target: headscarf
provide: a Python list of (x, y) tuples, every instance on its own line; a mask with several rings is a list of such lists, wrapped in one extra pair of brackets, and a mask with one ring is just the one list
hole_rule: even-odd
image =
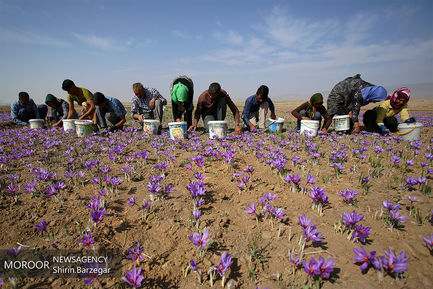
[(173, 86), (172, 95), (172, 99), (174, 103), (180, 103), (178, 102), (184, 103), (182, 102), (187, 102), (189, 90), (187, 86), (179, 82)]
[(366, 105), (371, 102), (377, 102), (386, 100), (387, 96), (387, 92), (385, 88), (381, 86), (370, 86), (366, 87), (361, 90), (362, 96), (364, 100), (362, 105)]
[[(387, 99), (390, 99), (390, 103), (392, 107), (397, 109), (402, 107), (403, 105), (409, 101), (410, 95), (410, 91), (408, 88), (404, 87), (397, 89), (394, 93), (388, 96)], [(396, 104), (396, 102), (394, 102), (398, 99), (403, 101), (405, 102), (401, 105)]]
[(312, 95), (309, 102), (307, 102), (308, 108), (307, 106), (306, 113), (307, 111), (307, 116), (311, 119), (314, 117), (316, 110), (315, 104), (322, 104), (323, 102), (323, 95), (320, 93), (316, 93)]
[(47, 94), (46, 97), (45, 103), (48, 104), (46, 103), (51, 102), (55, 103), (57, 99), (56, 98), (55, 96), (51, 94)]

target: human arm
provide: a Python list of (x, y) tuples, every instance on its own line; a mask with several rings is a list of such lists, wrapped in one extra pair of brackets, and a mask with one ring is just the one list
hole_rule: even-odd
[(268, 102), (270, 111), (271, 113), (271, 117), (269, 118), (273, 119), (276, 119), (275, 108), (275, 107), (271, 99), (268, 97), (266, 101)]
[(245, 125), (249, 126), (250, 129), (255, 129), (255, 126), (251, 124), (250, 120), (249, 122), (249, 117), (251, 109), (251, 108), (253, 104), (254, 99), (252, 97), (248, 97), (245, 102), (244, 109), (243, 107), (242, 120), (244, 121)]
[(293, 110), (292, 110), (291, 114), (296, 118), (300, 120), (307, 120), (311, 119), (305, 116), (302, 116), (300, 113), (301, 110), (305, 110), (307, 107), (308, 103), (306, 102), (297, 107)]
[(93, 99), (85, 101), (88, 103), (89, 107), (89, 108), (83, 115), (79, 117), (80, 121), (82, 119), (88, 118), (86, 117), (91, 116), (93, 119), (96, 112), (96, 108)]
[(23, 121), (18, 118), (19, 104), (16, 102), (15, 102), (11, 104), (11, 118), (15, 124), (23, 126), (27, 126), (28, 125), (27, 123)]
[(239, 134), (240, 132), (241, 134), (241, 129), (239, 125), (240, 119), (240, 113), (238, 108), (237, 107), (228, 95), (226, 92), (227, 102), (229, 107), (232, 112), (234, 117), (235, 127), (235, 133)]
[(324, 119), (324, 124), (322, 130), (322, 132), (326, 134), (328, 129), (332, 122), (332, 118), (328, 113), (326, 109), (323, 105), (321, 105), (318, 110)]

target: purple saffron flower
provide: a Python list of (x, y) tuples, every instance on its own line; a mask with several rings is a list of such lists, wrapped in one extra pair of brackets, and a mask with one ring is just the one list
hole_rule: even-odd
[(194, 173), (194, 178), (197, 180), (204, 181), (206, 177), (206, 175), (200, 173), (196, 173), (195, 175)]
[(376, 255), (376, 253), (377, 252), (373, 251), (368, 254), (365, 249), (361, 246), (360, 245), (360, 250), (353, 248), (353, 252), (357, 255), (356, 256), (352, 258), (358, 263), (361, 263), (360, 268), (361, 271), (363, 271), (367, 269), (370, 265), (372, 265)]
[[(313, 220), (314, 219), (308, 219), (304, 213), (303, 215), (299, 216), (298, 215), (299, 224), (301, 227), (305, 229), (305, 228), (309, 227)], [(315, 225), (311, 226), (314, 227), (315, 227)]]
[(109, 214), (109, 213), (105, 211), (105, 208), (103, 208), (99, 210), (95, 210), (91, 211), (91, 218), (94, 223), (98, 223), (102, 221), (103, 220), (103, 216)]
[(321, 276), (321, 277), (325, 279), (329, 279), (330, 275), (330, 273), (334, 271), (333, 264), (334, 266), (335, 260), (336, 259), (331, 258), (327, 260), (325, 260), (321, 255), (317, 263), (317, 269), (316, 274)]
[(21, 253), (22, 249), (22, 247), (20, 246), (16, 248), (14, 246), (11, 250), (7, 250), (6, 253), (8, 255), (15, 258)]
[(247, 211), (246, 209), (245, 213), (253, 215), (256, 215), (256, 208), (254, 203), (253, 201), (249, 207), (247, 204)]
[(148, 185), (148, 191), (152, 194), (156, 194), (162, 189), (160, 185), (158, 184), (160, 183), (153, 183), (149, 182)]
[(364, 227), (361, 223), (360, 225), (356, 224), (355, 227), (354, 231), (352, 235), (352, 240), (358, 240), (362, 243), (365, 244), (366, 240), (369, 236), (370, 232), (372, 228), (370, 227)]
[(122, 181), (123, 183), (123, 179), (119, 177), (112, 177), (110, 181), (110, 182), (113, 187), (117, 187)]
[(208, 238), (209, 232), (210, 231), (206, 230), (201, 237), (198, 232), (194, 232), (192, 236), (189, 236), (189, 240), (196, 246), (201, 248), (204, 249), (206, 248), (206, 244), (211, 240)]
[(304, 236), (306, 239), (306, 241), (319, 242), (325, 240), (320, 238), (320, 237), (322, 234), (321, 232), (317, 232), (317, 230), (315, 226), (309, 226), (304, 229), (303, 228)]
[(134, 261), (139, 260), (137, 259), (144, 260), (146, 259), (142, 256), (143, 250), (140, 250), (140, 245), (138, 241), (136, 244), (135, 251), (133, 248), (129, 248), (128, 251), (131, 253), (126, 257), (133, 260)]
[(94, 243), (94, 239), (92, 237), (91, 231), (86, 232), (88, 233), (84, 232), (83, 231), (83, 235), (82, 233), (83, 238), (77, 239), (78, 242), (83, 244), (84, 247), (91, 247)]
[(66, 171), (64, 175), (65, 178), (72, 178), (74, 174), (74, 173), (71, 169), (70, 171)]
[(386, 256), (385, 260), (384, 265), (387, 266), (389, 271), (398, 274), (400, 274), (407, 270), (407, 263), (409, 260), (409, 258), (406, 258), (405, 255), (406, 254), (404, 250), (397, 256), (394, 253), (390, 248), (389, 251), (384, 251)]
[(383, 202), (383, 207), (389, 210), (389, 211), (394, 210), (398, 210), (400, 208), (400, 204), (397, 203), (394, 207), (391, 202), (386, 200), (384, 201)]
[(47, 223), (43, 218), (43, 221), (36, 225), (34, 225), (34, 228), (37, 230), (42, 231), (46, 231), (47, 229)]
[(190, 267), (192, 271), (197, 272), (198, 269), (197, 266), (196, 262), (192, 259), (190, 263)]
[(141, 283), (144, 277), (143, 278), (143, 274), (141, 274), (141, 269), (142, 271), (141, 265), (138, 269), (134, 266), (132, 270), (131, 271), (127, 270), (126, 272), (127, 276), (122, 278), (125, 282), (134, 287), (137, 288), (141, 287)]
[(202, 206), (204, 202), (204, 199), (203, 198), (199, 198), (194, 202), (194, 206), (197, 208), (198, 208)]
[(300, 255), (299, 253), (297, 256), (298, 257), (294, 257), (290, 251), (289, 254), (289, 260), (291, 264), (292, 262), (293, 266), (297, 266), (301, 263), (299, 261)]
[(243, 170), (243, 172), (248, 173), (250, 175), (252, 175), (255, 170), (254, 169), (252, 166), (249, 166), (247, 165), (246, 169)]
[(36, 181), (38, 180), (34, 179), (32, 180), (34, 181), (29, 182), (25, 185), (25, 189), (23, 193), (33, 193), (35, 191)]
[(412, 160), (406, 160), (406, 164), (409, 166), (412, 166), (416, 163)]
[(224, 252), (221, 256), (220, 264), (217, 266), (215, 266), (216, 269), (218, 273), (222, 278), (233, 263), (232, 258), (231, 260), (231, 255)]
[(308, 174), (307, 177), (307, 184), (315, 184), (316, 182), (316, 181), (312, 175)]
[(314, 277), (319, 268), (319, 265), (317, 261), (313, 256), (308, 263), (304, 260), (302, 261), (304, 269), (304, 270), (310, 277)]
[(201, 215), (201, 211), (199, 210), (193, 210), (193, 216), (195, 220), (198, 220), (199, 219)]
[(410, 204), (413, 205), (413, 203), (422, 201), (418, 199), (417, 199), (415, 195), (414, 197), (408, 196), (408, 200), (412, 203)]
[(129, 206), (131, 205), (135, 205), (136, 204), (136, 200), (135, 196), (131, 196), (129, 199), (129, 201), (125, 204)]
[(425, 242), (427, 247), (430, 247), (431, 250), (433, 247), (433, 233), (430, 233), (430, 238), (428, 238), (424, 236), (421, 237), (423, 238)]
[(273, 212), (272, 210), (272, 215), (276, 218), (280, 219), (284, 219), (286, 214), (282, 211), (284, 209), (280, 208), (274, 208)]
[(397, 224), (398, 223), (407, 223), (407, 221), (402, 221), (408, 217), (406, 216), (400, 216), (399, 214), (399, 210), (394, 210), (396, 211), (391, 211), (389, 212), (389, 216), (392, 222)]
[(168, 195), (169, 194), (174, 192), (174, 187), (173, 187), (170, 185), (169, 184), (165, 184), (164, 187), (164, 194)]
[(45, 196), (48, 197), (52, 196), (52, 195), (56, 194), (56, 188), (54, 186), (50, 185), (49, 184), (49, 188), (44, 192), (46, 192)]
[(363, 178), (361, 182), (364, 184), (368, 183), (370, 181), (370, 177), (368, 176), (364, 178)]
[(80, 171), (76, 173), (77, 178), (81, 178), (80, 179), (84, 177), (85, 173), (82, 171)]
[(401, 160), (400, 157), (394, 156), (392, 156), (391, 161), (393, 164), (393, 166), (395, 166), (399, 163), (400, 163)]
[(143, 209), (148, 210), (146, 209), (150, 209), (150, 208), (153, 203), (154, 202), (143, 200)]
[(340, 214), (340, 216), (343, 220), (345, 225), (348, 227), (352, 227), (357, 223), (363, 219), (365, 217), (361, 214), (357, 215), (355, 211), (355, 210), (351, 213), (343, 213), (343, 215)]
[(354, 199), (358, 193), (355, 190), (345, 189), (336, 194), (342, 197), (344, 197), (346, 203), (352, 203)]
[(7, 185), (9, 186), (4, 190), (8, 193), (12, 195), (15, 195), (18, 190), (19, 192), (20, 186), (21, 185), (12, 184), (11, 185)]

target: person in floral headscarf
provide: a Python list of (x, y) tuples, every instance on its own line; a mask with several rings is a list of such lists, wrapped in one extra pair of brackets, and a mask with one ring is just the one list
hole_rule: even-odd
[(374, 132), (382, 133), (383, 134), (391, 132), (397, 132), (398, 128), (398, 122), (394, 115), (400, 114), (401, 121), (407, 123), (411, 123), (416, 122), (414, 118), (409, 116), (408, 108), (407, 104), (410, 98), (410, 91), (407, 87), (403, 87), (398, 89), (392, 94), (388, 96), (386, 100), (382, 102), (379, 106), (369, 111), (365, 112), (363, 121), (367, 131)]

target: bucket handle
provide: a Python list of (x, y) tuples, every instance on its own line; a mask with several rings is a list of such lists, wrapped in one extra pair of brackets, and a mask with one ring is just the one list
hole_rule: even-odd
[(402, 133), (398, 132), (396, 133), (399, 135), (405, 135), (411, 132), (415, 129), (416, 129), (416, 126), (411, 129), (407, 131)]

